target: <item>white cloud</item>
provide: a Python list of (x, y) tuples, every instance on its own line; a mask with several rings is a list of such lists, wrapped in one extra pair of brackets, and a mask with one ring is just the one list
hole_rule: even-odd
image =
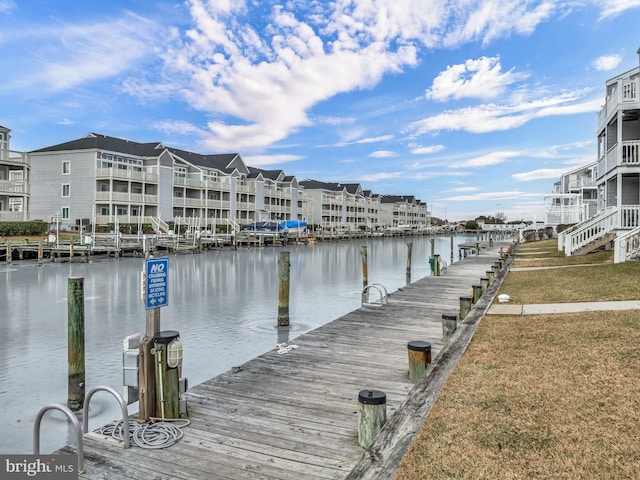
[(620, 63), (622, 59), (620, 55), (606, 55), (596, 58), (592, 63), (593, 67), (597, 70), (602, 71), (609, 71), (617, 68)]
[(492, 192), (486, 192), (469, 195), (454, 196), (442, 198), (442, 200), (450, 201), (471, 202), (489, 200), (516, 200), (528, 197), (540, 197), (540, 193), (530, 193), (514, 190), (516, 191)]
[(380, 172), (378, 173), (360, 176), (359, 181), (366, 182), (374, 182), (391, 179), (404, 177), (404, 172)]
[(366, 138), (352, 142), (354, 144), (364, 144), (381, 142), (388, 141), (393, 139), (393, 135), (386, 135), (382, 136)]
[(397, 153), (392, 151), (384, 150), (379, 150), (373, 152), (369, 154), (370, 157), (379, 158), (387, 158), (396, 157)]
[(0, 0), (0, 13), (6, 13), (16, 8), (16, 4), (14, 0)]
[(602, 98), (584, 99), (589, 90), (581, 90), (568, 92), (552, 97), (547, 97), (520, 103), (507, 105), (487, 104), (479, 106), (446, 111), (442, 113), (410, 124), (409, 129), (419, 135), (442, 130), (463, 130), (474, 133), (483, 133), (507, 130), (521, 126), (533, 119), (549, 116), (568, 115), (599, 111), (602, 103)]
[(153, 128), (162, 132), (165, 134), (174, 134), (176, 133), (184, 135), (196, 135), (200, 136), (206, 134), (203, 130), (196, 126), (188, 122), (182, 121), (166, 120), (168, 121), (157, 122), (152, 125)]
[(459, 193), (464, 192), (469, 192), (478, 191), (479, 189), (479, 187), (461, 187), (457, 188), (454, 188), (449, 191)]
[(538, 169), (526, 172), (514, 174), (511, 176), (516, 180), (525, 182), (529, 181), (533, 181), (547, 179), (559, 179), (561, 175), (567, 172), (568, 168), (558, 168), (554, 169), (550, 168), (545, 168), (543, 169)]
[[(480, 40), (484, 42), (516, 33), (527, 34), (550, 15), (553, 3), (543, 0), (527, 0), (520, 2), (473, 1), (461, 6), (436, 0), (337, 0), (333, 2), (288, 2), (272, 7), (270, 12), (249, 18), (253, 5), (244, 2), (189, 0), (188, 4), (194, 24), (183, 37), (174, 34), (173, 44), (162, 53), (164, 71), (150, 72), (147, 80), (139, 79), (128, 84), (129, 91), (146, 97), (156, 94), (163, 99), (167, 93), (186, 99), (192, 107), (215, 117), (207, 126), (205, 144), (216, 150), (261, 150), (310, 125), (308, 113), (312, 107), (338, 94), (373, 87), (387, 74), (399, 72), (418, 63), (417, 51), (424, 46), (432, 48), (457, 46), (467, 42)], [(489, 76), (484, 94), (494, 94), (515, 79), (512, 72), (502, 73), (499, 69), (471, 65), (479, 82), (483, 75)]]
[(243, 160), (248, 164), (255, 167), (285, 163), (300, 160), (304, 158), (303, 156), (295, 155), (279, 154), (281, 155), (253, 155), (243, 156)]
[(158, 41), (159, 26), (151, 21), (138, 15), (128, 12), (120, 18), (107, 19), (81, 24), (67, 24), (50, 21), (46, 25), (10, 30), (11, 26), (5, 23), (3, 33), (14, 54), (12, 68), (6, 69), (0, 89), (7, 92), (26, 91), (31, 95), (38, 95), (65, 91), (94, 82), (112, 78), (133, 71), (153, 57), (153, 51)]
[(414, 155), (420, 155), (436, 153), (441, 151), (445, 149), (445, 145), (433, 145), (429, 146), (426, 146), (413, 148), (410, 152)]
[(640, 0), (594, 0), (595, 4), (601, 7), (601, 11), (600, 20), (606, 19), (617, 16), (629, 9), (636, 8), (640, 6)]
[(434, 79), (432, 86), (426, 93), (426, 98), (438, 101), (443, 101), (451, 99), (472, 98), (490, 99), (502, 95), (508, 86), (521, 79), (525, 79), (526, 75), (513, 73), (513, 69), (506, 72), (501, 71), (500, 57), (482, 57), (475, 60), (469, 59), (463, 64), (449, 66)]
[(511, 158), (521, 155), (521, 152), (509, 151), (496, 151), (498, 152), (493, 152), (467, 160), (459, 163), (455, 163), (450, 166), (453, 168), (480, 168), (500, 164)]

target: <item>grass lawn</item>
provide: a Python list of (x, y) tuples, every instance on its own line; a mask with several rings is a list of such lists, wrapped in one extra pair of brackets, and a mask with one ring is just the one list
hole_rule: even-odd
[[(640, 479), (640, 310), (530, 316), (486, 316), (481, 322), (467, 351), (448, 379), (418, 436), (396, 472), (395, 480), (454, 479)], [(640, 299), (640, 264), (633, 262), (615, 265), (610, 262), (610, 252), (565, 258), (555, 250), (555, 240), (522, 244), (513, 268), (535, 256), (562, 266), (586, 262), (592, 266), (509, 272), (499, 292), (510, 294), (512, 303), (540, 303)]]

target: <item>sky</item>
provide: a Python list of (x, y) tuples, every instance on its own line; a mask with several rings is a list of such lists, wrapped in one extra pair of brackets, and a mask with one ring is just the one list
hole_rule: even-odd
[(12, 129), (11, 149), (30, 151), (72, 140), (93, 132), (140, 142), (155, 142), (204, 154), (239, 153), (248, 166), (280, 170), (299, 179), (359, 184), (377, 194), (412, 195), (426, 203), (434, 216), (452, 221), (501, 214), (509, 221), (544, 219), (544, 197), (562, 173), (596, 160), (597, 113), (605, 101), (605, 81), (638, 65), (640, 0), (298, 0), (280, 1), (224, 0), (120, 0), (98, 1), (0, 0), (0, 71), (0, 125)]

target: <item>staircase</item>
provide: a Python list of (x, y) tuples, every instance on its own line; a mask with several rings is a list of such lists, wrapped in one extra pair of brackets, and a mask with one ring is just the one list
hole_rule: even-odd
[(151, 222), (153, 230), (157, 233), (168, 233), (170, 229), (168, 224), (159, 218), (157, 217), (151, 217)]
[[(578, 225), (570, 231), (565, 232), (559, 239), (559, 248), (561, 241), (566, 256), (586, 253), (600, 247), (613, 240), (605, 238), (612, 233), (618, 228), (618, 220), (617, 209), (613, 208), (609, 208), (600, 214)], [(602, 240), (604, 242), (597, 247), (591, 247)]]
[(593, 240), (588, 243), (572, 253), (575, 256), (580, 255), (584, 255), (595, 251), (600, 249), (604, 247), (605, 250), (612, 250), (614, 242), (617, 236), (616, 233), (612, 232), (604, 235)]

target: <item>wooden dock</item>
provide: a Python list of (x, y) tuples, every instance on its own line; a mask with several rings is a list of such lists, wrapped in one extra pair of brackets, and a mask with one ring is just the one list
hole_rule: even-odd
[(389, 295), (388, 305), (361, 307), (334, 321), (290, 341), (298, 347), (285, 354), (278, 354), (275, 349), (227, 372), (191, 388), (187, 393), (190, 425), (184, 429), (184, 436), (177, 444), (165, 449), (124, 448), (119, 444), (89, 435), (84, 438), (86, 472), (79, 478), (92, 479), (291, 479), (346, 479), (366, 452), (357, 442), (358, 391), (370, 389), (386, 392), (387, 415), (391, 420), (415, 386), (408, 378), (407, 342), (417, 340), (430, 342), (435, 363), (444, 345), (442, 338), (442, 314), (459, 313), (460, 296), (469, 296), (473, 285), (478, 285), (498, 259), (498, 245), (450, 265), (443, 276), (423, 278)]

